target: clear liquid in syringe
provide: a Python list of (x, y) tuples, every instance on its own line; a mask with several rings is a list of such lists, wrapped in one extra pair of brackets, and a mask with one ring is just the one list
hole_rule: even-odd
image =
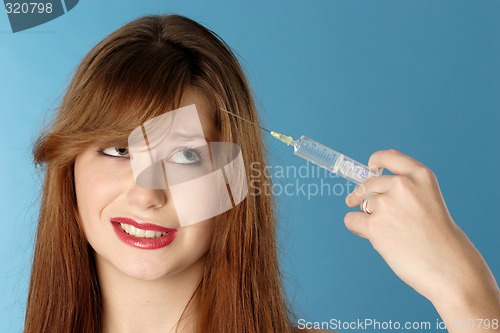
[(294, 154), (307, 160), (331, 172), (339, 175), (359, 185), (372, 177), (380, 176), (384, 169), (371, 170), (366, 166), (336, 151), (313, 140), (305, 136), (301, 136), (298, 140), (294, 140), (291, 136), (285, 135), (281, 133), (269, 130), (251, 121), (224, 109), (220, 109), (244, 121), (252, 124), (271, 134), (275, 138), (286, 144), (294, 146)]
[(382, 174), (383, 169), (372, 171), (366, 166), (336, 151), (313, 140), (305, 136), (302, 136), (296, 140), (288, 136), (275, 132), (270, 132), (274, 137), (285, 143), (294, 147), (294, 154), (314, 164), (326, 169), (331, 172), (343, 177), (359, 185), (368, 179)]

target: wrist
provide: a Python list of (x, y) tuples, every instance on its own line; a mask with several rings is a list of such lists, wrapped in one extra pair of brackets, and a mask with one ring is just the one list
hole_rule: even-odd
[(447, 326), (449, 333), (468, 332), (478, 333), (481, 332), (495, 332), (499, 329), (500, 313), (500, 291), (496, 285), (495, 288), (481, 288), (483, 290), (478, 290), (479, 288), (471, 288), (472, 290), (457, 293), (445, 299), (434, 300), (432, 303)]

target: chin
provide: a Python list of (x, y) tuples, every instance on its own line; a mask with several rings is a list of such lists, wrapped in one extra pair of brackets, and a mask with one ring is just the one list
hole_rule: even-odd
[(161, 262), (158, 262), (143, 260), (136, 262), (121, 263), (120, 267), (116, 267), (125, 275), (136, 280), (153, 281), (164, 278), (173, 277), (179, 274), (189, 274), (198, 267), (204, 263), (205, 254), (203, 256), (196, 259), (187, 257), (182, 260), (178, 260), (168, 263), (168, 258)]

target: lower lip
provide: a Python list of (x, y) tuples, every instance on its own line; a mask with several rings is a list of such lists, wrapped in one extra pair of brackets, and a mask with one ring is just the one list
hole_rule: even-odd
[(119, 239), (126, 244), (138, 248), (148, 250), (153, 250), (162, 248), (167, 246), (174, 241), (177, 234), (177, 230), (169, 232), (165, 235), (158, 238), (144, 238), (134, 237), (128, 234), (123, 230), (121, 228), (119, 223), (112, 223), (115, 232)]

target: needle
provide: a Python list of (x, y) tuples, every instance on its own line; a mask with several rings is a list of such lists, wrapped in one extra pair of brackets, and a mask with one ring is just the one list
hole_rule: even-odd
[(256, 124), (255, 123), (244, 118), (231, 112), (224, 109), (220, 108), (220, 110), (232, 115), (238, 118), (251, 124), (255, 126), (257, 126), (263, 130), (269, 133), (271, 133), (271, 131), (263, 127)]

